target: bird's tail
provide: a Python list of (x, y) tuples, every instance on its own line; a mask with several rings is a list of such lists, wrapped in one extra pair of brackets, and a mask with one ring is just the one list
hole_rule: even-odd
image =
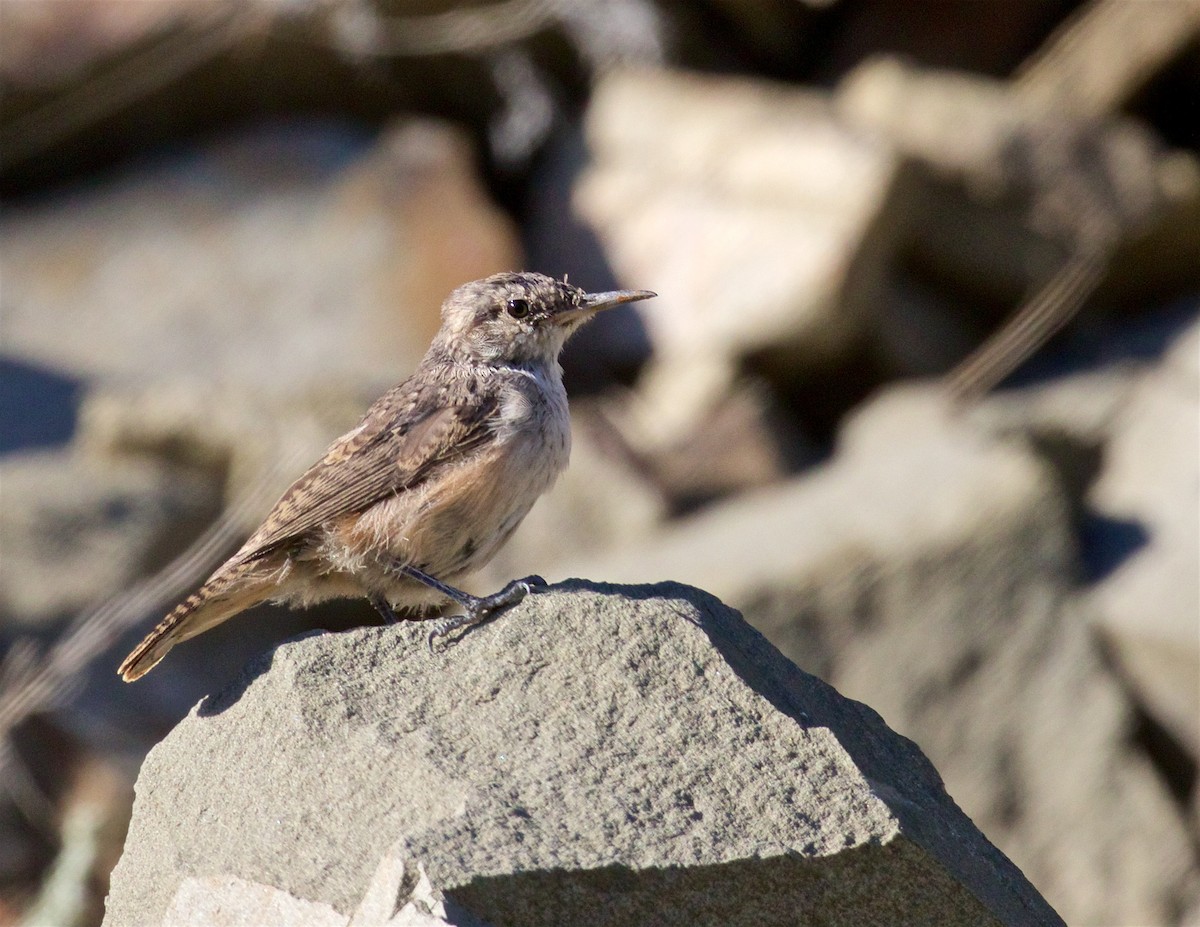
[(201, 633), (268, 598), (272, 584), (247, 572), (238, 571), (229, 573), (219, 573), (207, 581), (198, 591), (176, 606), (124, 660), (117, 671), (124, 681), (131, 682), (146, 674), (163, 658), (172, 647)]

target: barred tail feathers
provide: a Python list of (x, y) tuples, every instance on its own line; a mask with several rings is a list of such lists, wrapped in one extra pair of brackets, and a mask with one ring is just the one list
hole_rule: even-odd
[(245, 576), (230, 576), (226, 574), (212, 578), (194, 594), (175, 607), (125, 659), (117, 670), (124, 681), (131, 682), (143, 676), (159, 663), (172, 647), (207, 630), (262, 601), (268, 597), (268, 583), (245, 583)]

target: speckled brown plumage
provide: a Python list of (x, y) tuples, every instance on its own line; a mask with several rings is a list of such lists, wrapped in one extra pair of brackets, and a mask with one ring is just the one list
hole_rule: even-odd
[(653, 295), (643, 290), (593, 294), (536, 273), (508, 273), (463, 285), (443, 304), (441, 329), (414, 375), (375, 401), (357, 426), (332, 444), (323, 457), (289, 487), (245, 545), (211, 575), (198, 592), (179, 604), (123, 662), (118, 672), (129, 682), (146, 673), (175, 645), (267, 599), (303, 605), (334, 597), (365, 596), (389, 617), (392, 605), (416, 610), (452, 598), (469, 613), (460, 624), (473, 623), (524, 595), (529, 584), (513, 583), (495, 596), (477, 600), (449, 585), (488, 562), (567, 463), (570, 442), (569, 416), (557, 358), (566, 338), (600, 309)]

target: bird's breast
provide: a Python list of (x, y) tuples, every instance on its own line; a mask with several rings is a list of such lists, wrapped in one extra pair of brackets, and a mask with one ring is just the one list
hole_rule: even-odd
[(501, 445), (511, 446), (518, 456), (535, 455), (542, 458), (541, 470), (549, 471), (550, 483), (567, 464), (570, 451), (570, 419), (566, 394), (559, 368), (516, 371), (502, 394), (496, 436)]
[(381, 502), (357, 524), (357, 534), (371, 538), (369, 544), (446, 580), (467, 574), (486, 563), (515, 530), (536, 501), (550, 487), (567, 464), (570, 451), (570, 423), (566, 396), (559, 375), (521, 372), (500, 385), (491, 440), (484, 447), (416, 489)]

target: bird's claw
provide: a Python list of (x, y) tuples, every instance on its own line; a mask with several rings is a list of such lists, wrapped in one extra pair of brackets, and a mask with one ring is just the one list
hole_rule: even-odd
[[(497, 593), (481, 598), (472, 599), (464, 614), (448, 617), (437, 622), (427, 639), (427, 645), (430, 652), (437, 653), (437, 641), (461, 630), (463, 634), (459, 635), (459, 639), (472, 628), (484, 623), (501, 611), (519, 604), (528, 595), (535, 590), (548, 585), (545, 579), (537, 575), (531, 575), (522, 579), (512, 581)], [(447, 646), (454, 642), (447, 640)]]
[[(430, 654), (436, 654), (438, 650), (436, 645), (439, 640), (462, 628), (471, 628), (486, 619), (487, 615), (478, 616), (468, 613), (462, 615), (452, 616), (438, 621), (428, 636), (427, 643)], [(452, 641), (448, 641), (445, 649), (447, 649)]]

